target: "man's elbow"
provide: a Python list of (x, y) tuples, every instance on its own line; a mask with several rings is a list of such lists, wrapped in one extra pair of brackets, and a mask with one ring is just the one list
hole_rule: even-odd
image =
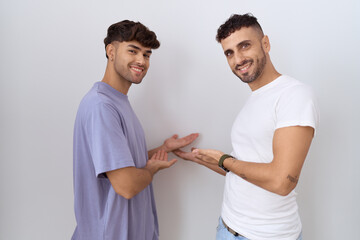
[(282, 196), (286, 196), (290, 194), (294, 188), (281, 188), (283, 189), (279, 189), (277, 193), (278, 195)]
[(136, 194), (137, 196), (137, 192), (132, 189), (122, 189), (118, 187), (113, 189), (115, 190), (115, 192), (122, 197), (128, 200), (132, 199)]
[(128, 193), (124, 193), (126, 194), (119, 194), (119, 195), (128, 200), (132, 199), (136, 194)]
[(283, 180), (279, 180), (275, 185), (273, 192), (281, 196), (286, 196), (290, 194), (293, 190), (296, 187), (297, 183), (285, 181)]

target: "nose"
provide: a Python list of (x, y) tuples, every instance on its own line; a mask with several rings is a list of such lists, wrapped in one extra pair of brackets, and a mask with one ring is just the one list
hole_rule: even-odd
[(240, 52), (238, 50), (234, 55), (235, 64), (241, 65), (242, 63), (245, 59), (244, 55)]
[(141, 64), (139, 65), (144, 65), (146, 61), (145, 60), (145, 56), (142, 55), (144, 54), (139, 54), (141, 53), (137, 54), (136, 59), (136, 63)]

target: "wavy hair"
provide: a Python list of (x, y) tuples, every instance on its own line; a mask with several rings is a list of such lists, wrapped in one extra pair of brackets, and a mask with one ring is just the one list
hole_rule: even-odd
[[(126, 41), (134, 41), (134, 40), (138, 42), (145, 47), (148, 47), (152, 49), (156, 49), (159, 48), (160, 44), (155, 33), (139, 22), (135, 22), (128, 20), (124, 20), (117, 23), (112, 24), (108, 29), (106, 38), (104, 40), (105, 48), (109, 44), (115, 41), (121, 42)], [(107, 59), (109, 57), (106, 55)]]

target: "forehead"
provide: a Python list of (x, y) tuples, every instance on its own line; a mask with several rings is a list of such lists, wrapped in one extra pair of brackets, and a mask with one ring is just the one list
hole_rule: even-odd
[(140, 43), (137, 41), (125, 41), (121, 42), (117, 42), (119, 48), (131, 48), (139, 50), (145, 52), (151, 52), (151, 48), (149, 47), (145, 47)]
[(238, 45), (238, 43), (245, 41), (253, 41), (261, 39), (260, 36), (259, 32), (254, 28), (252, 27), (242, 27), (241, 29), (237, 30), (231, 34), (226, 38), (222, 40), (221, 39), (221, 44), (224, 50), (234, 48)]

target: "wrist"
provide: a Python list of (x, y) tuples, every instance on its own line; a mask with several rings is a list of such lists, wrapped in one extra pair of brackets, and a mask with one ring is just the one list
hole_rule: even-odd
[(158, 168), (153, 164), (148, 164), (143, 168), (146, 170), (147, 170), (151, 178), (152, 179), (154, 175), (155, 175), (158, 170)]
[(220, 158), (218, 164), (218, 166), (224, 170), (224, 171), (229, 172), (229, 171), (224, 165), (224, 161), (229, 158), (235, 158), (232, 156), (227, 154), (223, 154)]
[(159, 150), (163, 150), (168, 153), (172, 151), (168, 148), (167, 148), (165, 143), (159, 147)]

